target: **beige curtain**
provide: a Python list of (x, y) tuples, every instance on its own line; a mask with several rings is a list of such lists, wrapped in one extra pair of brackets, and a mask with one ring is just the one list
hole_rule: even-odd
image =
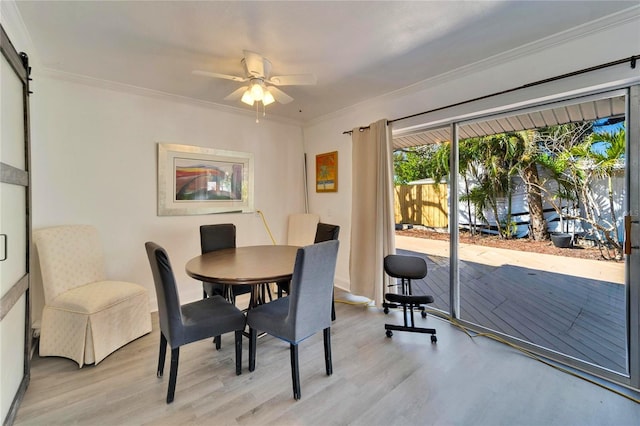
[(351, 230), (350, 273), (351, 293), (367, 297), (375, 302), (376, 306), (381, 306), (389, 278), (383, 273), (383, 257), (395, 253), (393, 201), (393, 170), (391, 134), (385, 118), (370, 125), (368, 129), (354, 128), (352, 135), (352, 207)]

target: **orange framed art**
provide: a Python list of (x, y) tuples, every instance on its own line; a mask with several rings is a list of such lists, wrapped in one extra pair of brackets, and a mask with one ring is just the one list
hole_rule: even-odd
[(338, 151), (316, 155), (316, 192), (337, 192), (338, 186)]

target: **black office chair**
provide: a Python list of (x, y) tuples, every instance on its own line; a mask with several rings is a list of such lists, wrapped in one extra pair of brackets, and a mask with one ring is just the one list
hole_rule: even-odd
[[(411, 279), (423, 279), (427, 274), (427, 265), (424, 259), (415, 256), (397, 255), (387, 255), (384, 260), (384, 271), (392, 278), (400, 279), (401, 292), (397, 293), (386, 293), (384, 298), (388, 301), (382, 304), (386, 315), (390, 308), (394, 308), (403, 307), (403, 313), (404, 325), (385, 324), (386, 336), (390, 338), (393, 334), (391, 330), (424, 333), (431, 334), (431, 342), (437, 343), (436, 330), (432, 328), (421, 328), (415, 326), (414, 315), (414, 310), (421, 311), (422, 318), (426, 318), (425, 305), (434, 302), (434, 298), (429, 295), (412, 295)], [(410, 317), (411, 325), (407, 324)]]
[(163, 376), (167, 342), (171, 348), (171, 360), (170, 375), (166, 402), (171, 403), (174, 398), (178, 367), (179, 353), (180, 346), (210, 337), (217, 336), (228, 332), (235, 331), (236, 374), (241, 375), (242, 349), (242, 340), (245, 323), (245, 316), (240, 310), (219, 295), (183, 305), (180, 302), (174, 276), (168, 256), (165, 250), (155, 243), (148, 241), (145, 245), (153, 276), (157, 297), (160, 328), (160, 344), (157, 377)]
[(247, 323), (250, 328), (249, 355), (249, 371), (255, 370), (257, 331), (262, 331), (290, 343), (290, 353), (294, 399), (301, 399), (298, 356), (298, 343), (323, 329), (326, 375), (332, 375), (332, 367), (330, 337), (330, 311), (339, 241), (334, 240), (311, 245), (298, 249), (291, 284), (290, 296), (277, 299), (249, 310), (247, 314)]
[[(340, 228), (340, 226), (323, 223), (318, 223), (315, 236), (314, 243), (323, 242), (333, 240), (338, 240)], [(284, 290), (288, 295), (289, 289), (289, 281), (283, 281), (276, 283), (278, 287), (278, 297), (282, 297)], [(335, 304), (336, 303), (332, 302), (332, 307), (331, 316), (333, 322), (336, 318), (335, 311)]]

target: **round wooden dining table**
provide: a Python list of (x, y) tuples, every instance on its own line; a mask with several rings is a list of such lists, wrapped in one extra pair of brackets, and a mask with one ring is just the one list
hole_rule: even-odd
[(298, 247), (285, 245), (260, 245), (231, 248), (213, 251), (196, 257), (188, 261), (185, 268), (188, 275), (198, 280), (211, 283), (226, 285), (252, 285), (250, 307), (255, 306), (261, 302), (260, 293), (260, 285), (268, 283), (290, 280), (292, 276)]

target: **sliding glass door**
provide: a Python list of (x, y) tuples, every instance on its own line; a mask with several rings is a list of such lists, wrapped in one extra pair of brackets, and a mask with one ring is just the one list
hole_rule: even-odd
[[(454, 268), (459, 274), (459, 320), (511, 340), (529, 349), (574, 366), (620, 379), (630, 377), (630, 333), (637, 333), (638, 322), (630, 323), (630, 306), (637, 307), (639, 300), (632, 297), (630, 271), (638, 266), (637, 256), (624, 251), (629, 244), (631, 220), (625, 218), (637, 203), (637, 167), (633, 171), (629, 165), (629, 153), (637, 149), (638, 139), (630, 137), (628, 112), (631, 100), (627, 89), (554, 103), (458, 124), (457, 162), (460, 166), (459, 179), (472, 179), (472, 184), (458, 189), (458, 230), (460, 238)], [(473, 244), (465, 244), (467, 230), (463, 206), (471, 202), (477, 231), (483, 235)]]
[[(445, 172), (426, 168), (429, 180), (412, 184), (446, 182), (448, 220), (446, 238), (425, 226), (423, 240), (406, 237), (407, 231), (398, 231), (397, 248), (427, 258), (430, 274), (418, 286), (418, 292), (434, 295), (436, 301), (432, 306), (476, 330), (487, 332), (560, 362), (640, 389), (640, 133), (640, 85), (627, 88), (582, 96), (458, 122), (451, 122), (445, 127), (426, 128), (393, 134), (397, 155), (404, 155), (420, 143), (425, 145), (423, 156), (436, 164), (449, 164)], [(427, 205), (423, 198), (398, 193), (399, 199), (410, 200), (416, 205)]]
[[(395, 173), (395, 216), (397, 253), (422, 257), (427, 263), (428, 275), (425, 279), (413, 281), (412, 286), (415, 293), (432, 295), (435, 302), (429, 306), (445, 313), (450, 313), (450, 284), (451, 280), (450, 263), (451, 234), (450, 229), (450, 191), (451, 173), (449, 163), (449, 155), (451, 147), (449, 133), (449, 126), (430, 129), (427, 141), (418, 140), (418, 146), (412, 146), (417, 142), (408, 138), (406, 148), (397, 147), (394, 153)], [(422, 179), (417, 178), (426, 173), (430, 178)]]

